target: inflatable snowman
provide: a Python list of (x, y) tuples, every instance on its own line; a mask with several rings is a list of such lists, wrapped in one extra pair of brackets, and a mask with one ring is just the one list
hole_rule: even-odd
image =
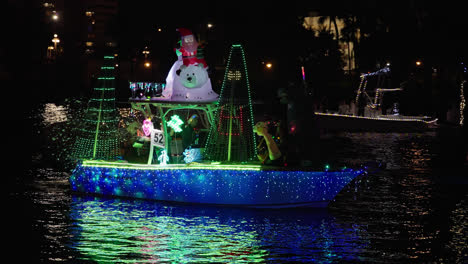
[(198, 53), (198, 43), (190, 30), (182, 28), (177, 29), (181, 34), (181, 47), (176, 52), (178, 56), (178, 60), (173, 65), (170, 70), (166, 79), (166, 86), (162, 94), (165, 99), (173, 101), (187, 101), (192, 102), (209, 101), (213, 101), (217, 100), (219, 96), (212, 89), (211, 82), (207, 72), (207, 65), (204, 59)]

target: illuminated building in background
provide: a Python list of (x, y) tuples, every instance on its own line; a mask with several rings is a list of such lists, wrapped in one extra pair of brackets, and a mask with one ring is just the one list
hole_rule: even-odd
[[(346, 25), (344, 19), (342, 18), (335, 17), (334, 21), (331, 21), (331, 17), (324, 16), (312, 15), (313, 16), (304, 17), (303, 26), (305, 28), (313, 31), (316, 36), (318, 36), (319, 32), (323, 30), (326, 30), (335, 36), (333, 38), (338, 40), (339, 49), (342, 54), (343, 66), (343, 71), (348, 71), (356, 69), (357, 66), (356, 63), (354, 45), (353, 41), (345, 41), (340, 34)], [(360, 38), (360, 32), (357, 28), (356, 38), (358, 42)]]
[(108, 33), (109, 24), (118, 11), (118, 0), (86, 0), (84, 6), (84, 11), (82, 15), (85, 17), (86, 25), (86, 39), (83, 41), (86, 43), (85, 48), (85, 53), (90, 54), (94, 52), (97, 47), (116, 47), (117, 44)]

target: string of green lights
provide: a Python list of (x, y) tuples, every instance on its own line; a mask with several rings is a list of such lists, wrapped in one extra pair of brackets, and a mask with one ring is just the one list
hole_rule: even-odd
[(113, 56), (104, 56), (103, 67), (102, 65), (100, 75), (97, 79), (97, 84), (94, 88), (92, 96), (88, 103), (88, 107), (80, 123), (80, 126), (75, 128), (76, 138), (74, 146), (71, 154), (72, 158), (81, 159), (96, 159), (113, 160), (119, 155), (119, 143), (118, 124), (120, 120), (115, 104), (115, 78), (114, 76), (115, 64)]
[(244, 162), (257, 160), (256, 141), (253, 131), (254, 121), (250, 86), (248, 76), (247, 66), (244, 49), (241, 44), (235, 44), (231, 46), (228, 58), (224, 78), (222, 84), (219, 101), (219, 106), (215, 114), (215, 119), (217, 123), (211, 127), (206, 143), (204, 156), (206, 160), (217, 161)]

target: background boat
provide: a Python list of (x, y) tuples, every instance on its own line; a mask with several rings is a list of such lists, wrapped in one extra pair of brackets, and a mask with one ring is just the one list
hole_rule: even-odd
[[(384, 104), (384, 94), (391, 93), (395, 95), (404, 90), (404, 83), (397, 88), (391, 88), (390, 75), (390, 68), (387, 66), (377, 71), (360, 75), (361, 80), (357, 90), (355, 99), (349, 104), (341, 104), (337, 112), (330, 111), (322, 112), (314, 112), (314, 118), (316, 126), (321, 129), (332, 130), (355, 131), (371, 131), (394, 132), (399, 131), (403, 132), (412, 131), (421, 131), (433, 129), (438, 126), (437, 119), (429, 116), (409, 116), (401, 113), (398, 101), (396, 96)], [(368, 83), (375, 87), (368, 89)]]

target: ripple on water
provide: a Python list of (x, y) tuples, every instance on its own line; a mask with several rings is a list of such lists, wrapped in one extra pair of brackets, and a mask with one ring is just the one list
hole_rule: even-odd
[[(24, 181), (24, 191), (13, 194), (24, 204), (21, 210), (26, 219), (28, 235), (23, 241), (30, 255), (40, 262), (82, 263), (193, 262), (251, 263), (255, 262), (278, 263), (298, 262), (309, 263), (352, 263), (359, 262), (380, 263), (395, 262), (399, 263), (418, 262), (462, 263), (467, 260), (468, 198), (465, 185), (444, 184), (440, 182), (441, 175), (433, 167), (433, 157), (438, 154), (433, 146), (435, 133), (337, 133), (324, 138), (322, 145), (323, 155), (331, 164), (352, 163), (380, 160), (387, 164), (387, 169), (355, 180), (339, 194), (328, 210), (259, 210), (179, 205), (137, 200), (114, 199), (70, 194), (67, 178), (68, 174), (58, 169), (44, 168), (43, 162), (47, 157), (62, 158), (59, 154), (48, 155), (57, 148), (42, 146), (35, 156), (36, 162)], [(52, 127), (67, 139), (62, 122), (43, 124), (37, 127)], [(36, 116), (37, 121), (45, 117)]]

